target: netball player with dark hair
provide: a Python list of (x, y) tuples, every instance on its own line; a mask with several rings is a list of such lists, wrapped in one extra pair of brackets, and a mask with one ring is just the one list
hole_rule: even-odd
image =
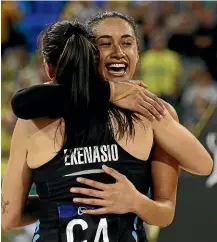
[[(45, 60), (48, 75), (56, 82), (65, 86), (70, 95), (67, 105), (64, 109), (63, 118), (59, 120), (44, 118), (27, 121), (19, 120), (14, 131), (9, 162), (3, 185), (3, 197), (6, 202), (8, 214), (3, 214), (3, 224), (11, 228), (21, 226), (34, 222), (36, 218), (24, 215), (24, 209), (31, 183), (35, 182), (41, 205), (40, 224), (37, 228), (34, 241), (117, 241), (144, 241), (144, 235), (142, 227), (142, 220), (156, 225), (165, 226), (170, 223), (174, 212), (173, 204), (163, 201), (153, 201), (144, 196), (148, 191), (150, 184), (150, 163), (148, 159), (153, 143), (153, 137), (162, 148), (176, 159), (181, 165), (195, 169), (199, 173), (208, 174), (212, 168), (212, 160), (200, 143), (183, 127), (174, 120), (167, 111), (165, 117), (160, 121), (151, 121), (137, 114), (120, 109), (111, 104), (107, 104), (103, 107), (91, 104), (91, 88), (97, 86), (100, 81), (96, 69), (96, 48), (89, 39), (88, 32), (78, 23), (64, 21), (51, 25), (42, 36), (42, 49)], [(77, 197), (75, 193), (70, 192), (70, 187), (79, 187), (76, 178), (81, 176), (98, 181), (91, 184), (97, 187), (98, 191), (90, 191), (85, 184), (83, 192), (88, 191), (88, 195), (96, 196), (101, 199), (87, 200), (87, 203), (72, 203), (72, 199)], [(107, 203), (109, 196), (102, 182), (111, 184), (115, 190), (120, 189), (115, 198), (119, 198), (119, 207)], [(176, 193), (176, 183), (167, 188), (172, 197), (164, 199), (175, 199)], [(94, 209), (100, 213), (106, 214), (99, 216), (88, 215), (87, 209)], [(114, 172), (107, 168), (101, 169), (102, 164), (107, 164), (121, 173)], [(177, 179), (177, 171), (173, 171), (168, 178)], [(159, 198), (160, 188), (155, 191), (155, 198)], [(111, 209), (108, 213), (105, 209), (109, 205)], [(193, 164), (192, 159), (197, 160), (197, 165)], [(157, 165), (160, 173), (161, 164)], [(158, 212), (158, 219), (153, 215)], [(137, 202), (131, 201), (134, 196)], [(95, 206), (87, 206), (88, 202)], [(128, 30), (134, 36), (128, 25)], [(84, 183), (90, 182), (86, 179)], [(83, 199), (87, 199), (85, 195)]]

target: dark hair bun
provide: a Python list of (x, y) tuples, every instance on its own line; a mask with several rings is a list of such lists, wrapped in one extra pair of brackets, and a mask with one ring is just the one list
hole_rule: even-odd
[(69, 22), (68, 27), (64, 34), (64, 37), (68, 38), (72, 36), (72, 35), (76, 35), (78, 34), (82, 35), (86, 37), (87, 37), (91, 34), (84, 28), (84, 26), (80, 24), (77, 22), (78, 23), (74, 22), (76, 23), (72, 22), (74, 23), (70, 23)]

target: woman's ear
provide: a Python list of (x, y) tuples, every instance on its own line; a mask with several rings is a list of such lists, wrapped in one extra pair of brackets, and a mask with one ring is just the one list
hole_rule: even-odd
[(45, 68), (45, 71), (51, 81), (54, 81), (55, 77), (54, 71), (51, 65), (46, 63), (44, 64)]

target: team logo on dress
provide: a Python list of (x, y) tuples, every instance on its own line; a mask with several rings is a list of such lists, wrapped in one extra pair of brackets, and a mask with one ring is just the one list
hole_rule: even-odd
[(78, 215), (83, 215), (83, 210), (87, 209), (84, 207), (79, 207), (78, 210)]

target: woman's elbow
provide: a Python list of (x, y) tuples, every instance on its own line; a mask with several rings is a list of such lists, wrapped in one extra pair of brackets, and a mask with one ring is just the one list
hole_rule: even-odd
[(16, 219), (15, 217), (13, 218), (11, 217), (10, 219), (9, 215), (7, 218), (4, 218), (2, 215), (2, 219), (1, 222), (3, 230), (7, 231), (10, 230), (17, 228), (19, 224), (19, 222), (16, 216)]
[(13, 229), (13, 225), (12, 225), (11, 221), (3, 220), (3, 218), (1, 224), (2, 222), (2, 226), (3, 230), (8, 231), (8, 230), (12, 230)]
[(202, 175), (206, 176), (210, 175), (212, 173), (213, 167), (213, 160), (210, 165), (204, 170), (204, 174)]
[(14, 114), (18, 117), (24, 119), (28, 119), (28, 116), (27, 118), (25, 117), (29, 114), (26, 115), (25, 110), (25, 106), (26, 102), (24, 102), (23, 98), (18, 95), (14, 95), (11, 100), (11, 107)]
[(200, 174), (200, 175), (205, 176), (206, 176), (210, 175), (213, 169), (213, 163), (214, 163), (211, 157), (209, 156), (206, 160), (201, 163), (204, 165), (201, 165)]
[(158, 216), (157, 220), (153, 221), (152, 221), (151, 225), (158, 226), (162, 228), (168, 227), (173, 221), (175, 216), (175, 208), (176, 207), (172, 206), (166, 211), (165, 211), (159, 216)]
[(208, 163), (206, 175), (210, 175), (211, 174), (213, 170), (214, 162), (211, 156), (209, 154), (209, 159), (207, 163)]
[(174, 216), (170, 216), (172, 217), (168, 217), (161, 225), (158, 226), (162, 228), (168, 227), (173, 221), (174, 219)]
[(164, 228), (169, 226), (173, 221), (174, 220), (174, 216), (169, 216), (171, 217), (168, 217), (162, 220), (157, 222), (158, 223), (153, 223), (150, 225), (161, 227), (159, 228)]
[(184, 170), (190, 173), (201, 176), (207, 176), (211, 174), (213, 167), (213, 163), (214, 163), (212, 159), (208, 153), (206, 156), (197, 154), (197, 156), (188, 160), (190, 161), (184, 165), (180, 163), (180, 167)]
[(5, 231), (12, 230), (13, 229), (11, 225), (12, 224), (2, 222), (2, 229)]
[(174, 219), (174, 212), (171, 214), (166, 216), (166, 217), (158, 226), (162, 228), (168, 227), (173, 221)]

